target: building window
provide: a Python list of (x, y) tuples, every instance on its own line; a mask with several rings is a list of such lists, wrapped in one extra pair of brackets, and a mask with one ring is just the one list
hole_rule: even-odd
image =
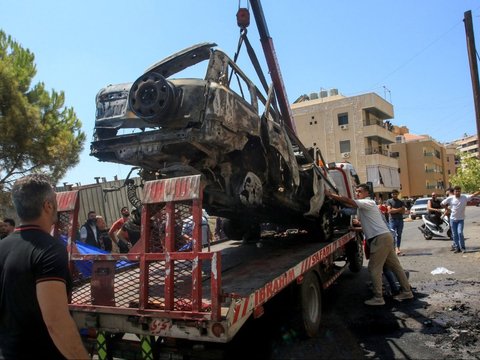
[(342, 153), (349, 152), (351, 151), (350, 140), (343, 140), (345, 141), (340, 141), (340, 152)]
[(348, 123), (348, 113), (341, 113), (343, 114), (338, 114), (338, 125), (347, 125)]

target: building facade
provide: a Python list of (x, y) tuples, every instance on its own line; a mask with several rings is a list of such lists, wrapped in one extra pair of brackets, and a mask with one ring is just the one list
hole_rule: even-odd
[(471, 155), (471, 156), (475, 156), (478, 157), (479, 155), (479, 150), (478, 139), (477, 135), (473, 135), (467, 136), (467, 135), (462, 138), (452, 141), (450, 144), (454, 145), (457, 151), (461, 153), (467, 153)]
[(447, 147), (439, 143), (427, 135), (416, 135), (403, 132), (399, 132), (396, 138), (396, 143), (391, 145), (391, 150), (398, 155), (400, 172), (400, 179), (402, 192), (402, 196), (413, 198), (419, 197), (428, 196), (433, 192), (443, 195), (449, 186), (449, 177), (455, 173), (455, 149), (451, 147)]
[(376, 196), (386, 199), (391, 190), (400, 188), (399, 160), (396, 154), (392, 154), (390, 147), (395, 141), (394, 126), (388, 121), (394, 117), (393, 105), (374, 93), (370, 93), (349, 97), (342, 96), (336, 91), (331, 92), (321, 91), (319, 96), (301, 97), (299, 101), (291, 105), (298, 136), (306, 147), (320, 148), (326, 162), (339, 162), (348, 161), (356, 168), (361, 182), (372, 182)]

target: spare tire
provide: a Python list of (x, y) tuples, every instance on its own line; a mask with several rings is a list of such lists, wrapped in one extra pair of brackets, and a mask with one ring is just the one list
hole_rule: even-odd
[(175, 100), (175, 89), (173, 84), (167, 80), (162, 75), (152, 72), (143, 75), (135, 81), (131, 87), (129, 95), (129, 105), (134, 114), (145, 121), (159, 123), (161, 122), (161, 117), (168, 112)]

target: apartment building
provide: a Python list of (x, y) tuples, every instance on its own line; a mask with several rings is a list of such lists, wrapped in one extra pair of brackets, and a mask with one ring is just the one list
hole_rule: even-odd
[(404, 128), (397, 128), (396, 142), (390, 146), (391, 151), (399, 158), (400, 177), (402, 196), (415, 198), (418, 197), (428, 196), (433, 192), (444, 195), (446, 189), (449, 185), (449, 177), (455, 173), (455, 148), (442, 145), (428, 135), (416, 135), (408, 133), (408, 129)]
[(479, 150), (478, 139), (477, 135), (466, 135), (465, 133), (465, 136), (461, 138), (448, 143), (448, 145), (455, 147), (456, 151), (460, 152), (461, 153), (467, 153), (471, 155), (471, 156), (475, 156), (478, 157), (479, 155)]
[(375, 93), (368, 93), (356, 96), (346, 97), (338, 93), (337, 89), (329, 90), (300, 97), (291, 107), (298, 135), (306, 147), (319, 148), (327, 162), (339, 162), (348, 161), (356, 168), (361, 182), (372, 182), (376, 195), (386, 199), (391, 190), (400, 188), (399, 160), (396, 154), (392, 154), (390, 147), (395, 141), (394, 126), (388, 121), (394, 117), (393, 105), (388, 102)]

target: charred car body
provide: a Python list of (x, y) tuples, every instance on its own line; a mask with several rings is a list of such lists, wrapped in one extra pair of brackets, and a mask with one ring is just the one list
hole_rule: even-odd
[[(203, 203), (208, 214), (230, 218), (229, 237), (257, 235), (260, 223), (271, 222), (287, 226), (291, 224), (317, 230), (324, 234), (332, 230), (324, 201), (325, 171), (318, 169), (309, 156), (299, 149), (283, 124), (271, 93), (265, 96), (225, 53), (215, 48), (216, 44), (204, 43), (183, 50), (153, 65), (133, 83), (106, 86), (98, 94), (96, 100), (97, 108), (94, 139), (91, 145), (91, 154), (100, 160), (141, 167), (140, 175), (145, 180), (202, 173), (205, 186)], [(207, 62), (205, 78), (172, 78), (177, 73), (202, 62)], [(130, 129), (131, 133), (118, 133), (123, 129)]]

